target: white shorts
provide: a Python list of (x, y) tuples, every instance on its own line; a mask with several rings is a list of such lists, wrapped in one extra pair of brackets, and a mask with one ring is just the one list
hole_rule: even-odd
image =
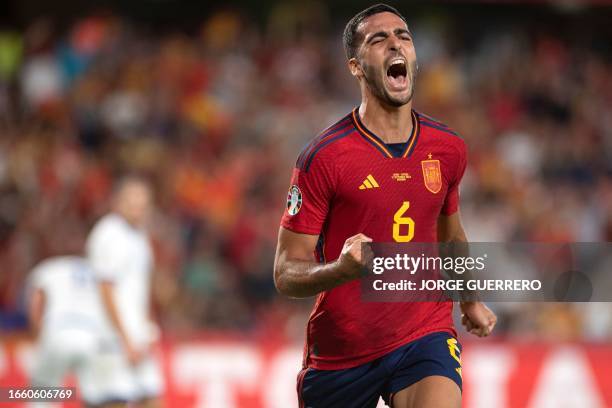
[(79, 399), (93, 405), (114, 401), (133, 401), (160, 396), (163, 391), (163, 380), (157, 359), (153, 356), (148, 356), (136, 366), (131, 366), (118, 346), (109, 347), (101, 342), (100, 337), (88, 331), (76, 330), (63, 330), (43, 336), (38, 347), (38, 351), (32, 374), (32, 385), (37, 386), (59, 386), (63, 385), (67, 375), (72, 373), (76, 376), (78, 384), (77, 394)]
[(148, 355), (136, 365), (131, 365), (123, 352), (117, 346), (114, 349), (100, 353), (95, 360), (96, 370), (105, 381), (103, 388), (108, 390), (112, 390), (112, 396), (111, 400), (126, 401), (138, 401), (143, 399), (154, 398), (161, 396), (164, 390), (164, 384), (159, 362), (159, 357), (153, 354)]
[(108, 391), (101, 389), (98, 385), (99, 380), (95, 361), (100, 350), (100, 338), (92, 331), (77, 329), (63, 329), (56, 331), (44, 333), (40, 339), (31, 377), (32, 386), (58, 387), (63, 385), (68, 374), (75, 374), (78, 384), (77, 397), (89, 403), (96, 403)]

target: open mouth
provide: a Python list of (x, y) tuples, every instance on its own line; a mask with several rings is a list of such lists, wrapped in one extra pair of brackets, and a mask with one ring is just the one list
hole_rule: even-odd
[(394, 59), (389, 66), (387, 70), (387, 78), (389, 83), (394, 90), (401, 90), (405, 88), (407, 84), (407, 69), (405, 61), (402, 59)]

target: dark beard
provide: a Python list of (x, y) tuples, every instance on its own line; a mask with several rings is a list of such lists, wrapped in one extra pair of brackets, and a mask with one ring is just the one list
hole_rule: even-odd
[(417, 69), (417, 65), (416, 61), (411, 62), (407, 70), (407, 74), (409, 81), (409, 92), (407, 98), (399, 99), (392, 97), (387, 91), (384, 85), (382, 78), (376, 75), (376, 71), (372, 66), (362, 62), (360, 62), (363, 70), (367, 85), (373, 94), (382, 102), (393, 107), (400, 107), (408, 103), (412, 100), (414, 92), (414, 86)]

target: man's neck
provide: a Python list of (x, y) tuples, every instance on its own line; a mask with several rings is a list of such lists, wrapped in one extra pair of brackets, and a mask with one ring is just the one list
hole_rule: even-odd
[(400, 107), (393, 107), (381, 104), (375, 97), (370, 96), (362, 98), (362, 102), (359, 108), (359, 116), (364, 125), (386, 143), (402, 143), (407, 142), (413, 128), (412, 116), (411, 112), (412, 108), (412, 101)]
[(119, 209), (115, 209), (111, 212), (120, 218), (123, 221), (130, 227), (134, 229), (140, 229), (140, 226), (139, 226), (127, 217)]

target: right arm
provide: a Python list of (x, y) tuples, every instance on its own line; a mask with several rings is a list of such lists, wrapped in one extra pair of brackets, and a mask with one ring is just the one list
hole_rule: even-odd
[[(347, 239), (337, 260), (323, 264), (316, 261), (314, 254), (317, 243), (325, 221), (329, 214), (329, 209), (337, 188), (338, 173), (334, 164), (335, 156), (326, 149), (318, 149), (314, 145), (304, 151), (298, 160), (292, 174), (287, 207), (281, 222), (274, 265), (274, 282), (278, 291), (287, 296), (301, 298), (309, 297), (328, 290), (362, 276), (363, 268), (366, 263), (366, 254), (362, 254), (362, 243), (372, 240), (361, 233)], [(310, 158), (304, 160), (304, 153)]]
[(309, 297), (328, 290), (362, 276), (362, 270), (366, 263), (366, 254), (362, 250), (362, 243), (371, 242), (371, 239), (362, 234), (358, 234), (346, 240), (340, 256), (338, 260), (324, 264), (317, 263), (313, 255), (319, 236), (293, 232), (281, 226), (279, 232), (274, 267), (274, 280), (276, 288), (280, 293), (291, 297), (302, 298)]
[(115, 297), (116, 285), (123, 273), (124, 261), (127, 255), (124, 250), (121, 237), (111, 225), (106, 224), (94, 228), (87, 242), (88, 257), (96, 278), (103, 309), (108, 320), (118, 337), (129, 361), (133, 364), (139, 361), (140, 354), (130, 340), (122, 321)]
[(113, 293), (115, 289), (113, 283), (108, 281), (100, 281), (98, 285), (103, 306), (107, 316), (111, 324), (116, 331), (122, 344), (126, 351), (129, 360), (132, 362), (138, 361), (138, 354), (132, 345), (127, 335), (120, 318), (118, 310), (116, 306)]

